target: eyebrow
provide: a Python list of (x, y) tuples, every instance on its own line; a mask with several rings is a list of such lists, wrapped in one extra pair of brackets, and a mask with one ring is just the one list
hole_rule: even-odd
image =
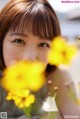
[(10, 36), (17, 35), (18, 36), (22, 36), (27, 37), (29, 36), (23, 33), (11, 33)]

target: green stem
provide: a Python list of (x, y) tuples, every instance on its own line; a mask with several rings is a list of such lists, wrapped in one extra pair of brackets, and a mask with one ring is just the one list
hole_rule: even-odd
[(31, 119), (31, 108), (24, 108), (22, 109), (26, 117), (29, 117), (27, 118)]

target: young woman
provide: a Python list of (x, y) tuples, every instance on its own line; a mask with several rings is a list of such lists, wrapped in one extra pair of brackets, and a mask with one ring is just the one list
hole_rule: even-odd
[[(67, 72), (58, 68), (54, 66), (50, 66), (48, 63), (47, 58), (47, 54), (50, 48), (51, 42), (52, 39), (57, 36), (61, 35), (60, 32), (60, 28), (58, 20), (56, 15), (54, 11), (50, 5), (46, 0), (10, 0), (8, 4), (3, 8), (0, 14), (0, 51), (1, 67), (1, 71), (2, 71), (7, 67), (8, 67), (14, 62), (24, 60), (31, 60), (29, 61), (39, 60), (45, 63), (46, 67), (47, 67), (46, 70), (47, 75), (46, 77), (48, 81), (52, 79), (52, 83), (47, 85), (48, 92), (47, 93), (48, 96), (48, 93), (52, 93), (52, 89), (53, 89), (58, 86), (56, 101), (59, 111), (59, 117), (56, 117), (56, 119), (64, 119), (67, 117), (71, 117), (79, 116), (79, 110), (77, 104), (69, 97), (67, 88), (66, 84), (68, 83), (68, 86), (72, 86), (71, 79), (71, 78)], [(23, 112), (16, 107), (12, 101), (6, 101), (5, 98), (6, 93), (1, 87), (0, 92), (0, 112), (7, 112), (9, 118), (13, 117), (14, 118), (23, 115)], [(41, 98), (44, 98), (45, 93), (44, 90), (43, 90)], [(32, 115), (36, 115), (36, 113)], [(53, 91), (54, 94), (54, 90)]]

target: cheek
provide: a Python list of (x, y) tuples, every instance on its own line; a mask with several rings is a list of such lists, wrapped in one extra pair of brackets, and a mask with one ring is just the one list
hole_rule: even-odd
[(11, 45), (7, 43), (8, 44), (4, 44), (3, 47), (3, 57), (5, 65), (7, 66), (12, 65), (10, 64), (14, 61), (17, 61), (18, 59), (18, 55), (16, 49), (11, 46)]

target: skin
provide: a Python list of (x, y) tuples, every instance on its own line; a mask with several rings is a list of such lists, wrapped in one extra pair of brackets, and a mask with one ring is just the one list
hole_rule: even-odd
[(3, 42), (3, 56), (5, 64), (7, 67), (13, 63), (14, 62), (16, 62), (22, 60), (27, 60), (31, 61), (38, 60), (44, 62), (47, 67), (48, 62), (47, 59), (47, 54), (50, 48), (51, 42), (49, 39), (43, 39), (37, 36), (35, 36), (31, 33), (28, 32), (22, 33), (19, 31), (14, 31), (16, 32), (10, 31), (6, 34), (6, 35)]

